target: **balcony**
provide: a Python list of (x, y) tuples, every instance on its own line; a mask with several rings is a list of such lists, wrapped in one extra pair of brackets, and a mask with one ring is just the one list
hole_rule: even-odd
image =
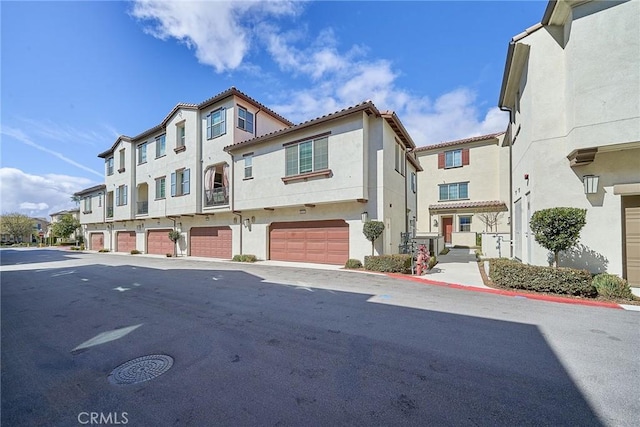
[(136, 214), (139, 215), (143, 215), (148, 214), (148, 201), (140, 201), (142, 202), (137, 202), (137, 207)]
[(220, 187), (212, 190), (205, 190), (205, 206), (209, 207), (210, 206), (219, 206), (228, 205), (229, 203), (228, 187)]
[(107, 208), (106, 206), (106, 217), (109, 218), (113, 218), (113, 208), (112, 206), (108, 206)]

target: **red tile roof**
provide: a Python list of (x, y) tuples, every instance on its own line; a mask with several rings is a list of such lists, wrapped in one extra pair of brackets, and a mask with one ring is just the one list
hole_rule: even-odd
[(432, 145), (425, 146), (417, 148), (413, 151), (418, 152), (432, 150), (469, 143), (493, 139), (501, 135), (505, 134), (505, 132), (496, 133), (478, 136), (452, 141), (444, 142)]
[(467, 209), (472, 210), (497, 211), (508, 211), (507, 207), (505, 203), (497, 200), (491, 201), (465, 201), (459, 202), (443, 203), (433, 204), (429, 205), (429, 211), (440, 210)]

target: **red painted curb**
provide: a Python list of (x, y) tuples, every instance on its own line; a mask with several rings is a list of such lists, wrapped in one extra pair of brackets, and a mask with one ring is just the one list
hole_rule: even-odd
[(519, 297), (536, 300), (569, 304), (591, 306), (618, 309), (625, 309), (618, 304), (598, 301), (583, 300), (556, 296), (532, 294), (498, 289), (488, 289), (430, 280), (431, 279), (422, 279), (417, 277), (404, 275), (396, 273), (386, 273), (387, 276), (421, 283), (425, 284), (477, 292), (502, 295), (504, 296)]

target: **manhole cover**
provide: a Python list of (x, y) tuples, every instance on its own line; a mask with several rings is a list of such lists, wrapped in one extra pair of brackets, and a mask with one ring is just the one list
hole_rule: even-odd
[(135, 384), (150, 380), (161, 375), (170, 369), (173, 364), (173, 358), (166, 355), (148, 355), (128, 361), (114, 369), (108, 377), (109, 381), (113, 384)]

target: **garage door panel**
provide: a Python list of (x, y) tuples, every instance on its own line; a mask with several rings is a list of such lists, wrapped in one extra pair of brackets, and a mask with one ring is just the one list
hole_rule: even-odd
[(91, 250), (100, 250), (104, 248), (104, 234), (102, 233), (92, 233), (91, 236)]
[(160, 230), (149, 230), (147, 237), (147, 253), (150, 254), (159, 254), (157, 255), (174, 254), (174, 243), (169, 239), (168, 234), (171, 230), (169, 229), (164, 229)]
[(320, 263), (339, 264), (344, 264), (348, 258), (349, 250), (349, 233), (348, 225), (342, 220), (299, 222), (291, 223), (275, 223), (270, 226), (270, 259), (276, 260)]
[(116, 236), (117, 250), (119, 252), (129, 252), (132, 250), (136, 249), (136, 236), (135, 232), (131, 231), (119, 231)]
[(190, 245), (191, 255), (204, 257), (228, 259), (232, 258), (232, 233), (230, 227), (197, 227), (190, 230)]

